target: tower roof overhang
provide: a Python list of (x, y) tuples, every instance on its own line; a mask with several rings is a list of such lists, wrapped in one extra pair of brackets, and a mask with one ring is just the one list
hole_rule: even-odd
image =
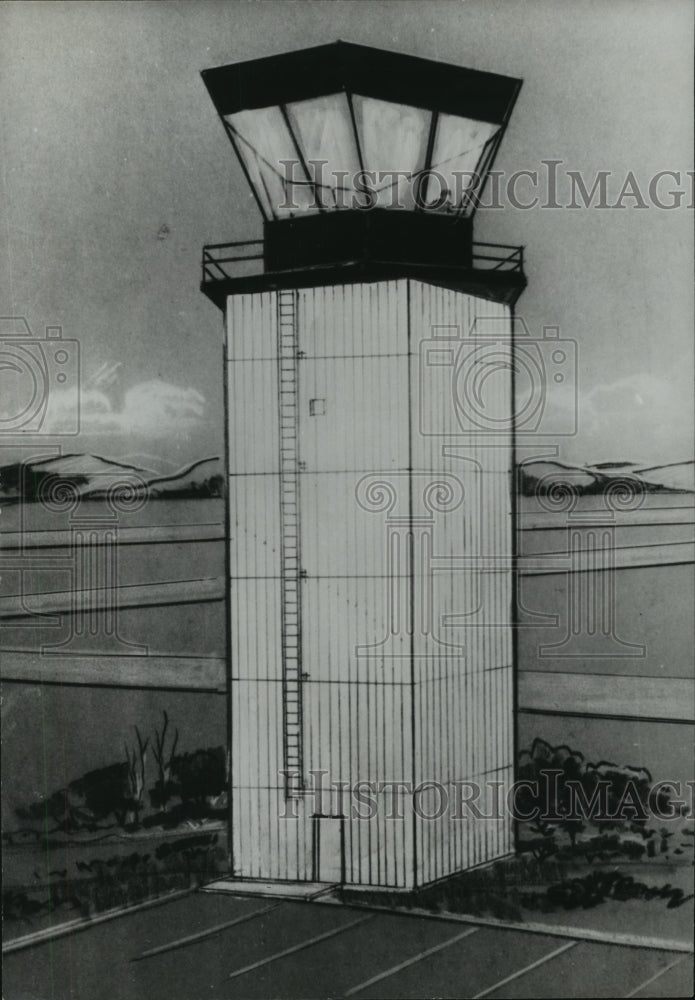
[(202, 77), (219, 114), (225, 116), (241, 111), (321, 97), (345, 90), (365, 96), (501, 125), (509, 118), (522, 84), (521, 79), (466, 68), (409, 55), (341, 41), (329, 44), (204, 70)]
[(408, 279), (461, 291), (485, 300), (500, 302), (513, 306), (525, 289), (527, 282), (523, 272), (510, 272), (423, 265), (369, 261), (355, 261), (342, 264), (339, 272), (333, 266), (323, 267), (319, 266), (281, 272), (267, 272), (253, 275), (202, 282), (199, 289), (219, 308), (225, 310), (228, 295), (284, 289), (389, 281)]

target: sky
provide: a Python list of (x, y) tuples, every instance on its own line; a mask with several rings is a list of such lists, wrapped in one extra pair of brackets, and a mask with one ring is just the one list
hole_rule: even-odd
[[(222, 315), (199, 291), (202, 245), (260, 237), (262, 220), (201, 80), (201, 69), (342, 39), (523, 78), (523, 88), (494, 166), (506, 177), (519, 170), (538, 171), (541, 205), (524, 210), (503, 194), (500, 208), (480, 208), (475, 219), (475, 239), (524, 245), (528, 286), (516, 308), (534, 338), (550, 325), (577, 345), (578, 425), (576, 434), (558, 439), (560, 459), (577, 464), (626, 459), (648, 465), (691, 458), (693, 347), (693, 197), (685, 172), (693, 169), (692, 4), (675, 0), (554, 3), (550, 0), (379, 0), (286, 0), (258, 2), (108, 2), (0, 4), (0, 283), (0, 316), (23, 318), (35, 337), (44, 338), (46, 327), (61, 327), (69, 358), (67, 382), (51, 397), (53, 429), (61, 429), (80, 357), (81, 433), (58, 438), (63, 451), (97, 453), (168, 472), (207, 455), (221, 454), (223, 445)], [(646, 204), (625, 196), (621, 208), (543, 208), (544, 161), (559, 160), (559, 201), (568, 202), (568, 171), (579, 171), (589, 189), (598, 171), (608, 171), (609, 204), (615, 203), (631, 170)], [(674, 187), (687, 192), (680, 209), (659, 208), (648, 196), (650, 178), (665, 170), (682, 172), (681, 182), (663, 177), (657, 192), (663, 204)], [(21, 438), (1, 434), (0, 463), (28, 455)], [(529, 177), (518, 183), (519, 203), (533, 197)]]

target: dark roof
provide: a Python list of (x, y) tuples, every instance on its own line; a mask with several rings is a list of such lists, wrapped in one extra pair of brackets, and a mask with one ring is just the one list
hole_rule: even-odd
[(508, 119), (521, 86), (521, 80), (376, 48), (339, 41), (333, 43), (228, 65), (202, 71), (202, 77), (219, 114), (226, 115), (242, 110), (288, 103), (335, 93), (345, 90), (361, 95), (500, 124)]

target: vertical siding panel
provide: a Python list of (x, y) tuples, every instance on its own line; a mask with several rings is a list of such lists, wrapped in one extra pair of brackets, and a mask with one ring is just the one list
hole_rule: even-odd
[[(300, 364), (299, 403), (301, 452), (307, 468), (301, 475), (302, 549), (305, 642), (303, 669), (311, 676), (307, 687), (320, 688), (323, 693), (307, 702), (305, 724), (306, 767), (327, 768), (332, 778), (351, 782), (399, 777), (401, 742), (390, 735), (396, 698), (392, 689), (383, 687), (396, 676), (398, 661), (354, 656), (356, 645), (379, 642), (385, 635), (384, 515), (365, 511), (356, 504), (355, 487), (363, 474), (407, 467), (406, 334), (392, 302), (405, 297), (402, 282), (369, 286), (340, 286), (299, 291), (299, 345), (305, 356)], [(382, 806), (374, 822), (346, 822), (346, 868), (350, 880), (385, 884), (391, 879), (388, 856), (394, 854)], [(314, 418), (308, 415), (310, 399), (326, 399), (325, 415)]]

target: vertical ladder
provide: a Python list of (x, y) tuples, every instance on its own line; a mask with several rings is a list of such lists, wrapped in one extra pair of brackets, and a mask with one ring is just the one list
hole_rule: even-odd
[(299, 487), (297, 302), (296, 292), (282, 289), (278, 294), (278, 328), (280, 480), (282, 650), (283, 670), (283, 741), (287, 796), (298, 794), (303, 787), (302, 746), (301, 637)]

